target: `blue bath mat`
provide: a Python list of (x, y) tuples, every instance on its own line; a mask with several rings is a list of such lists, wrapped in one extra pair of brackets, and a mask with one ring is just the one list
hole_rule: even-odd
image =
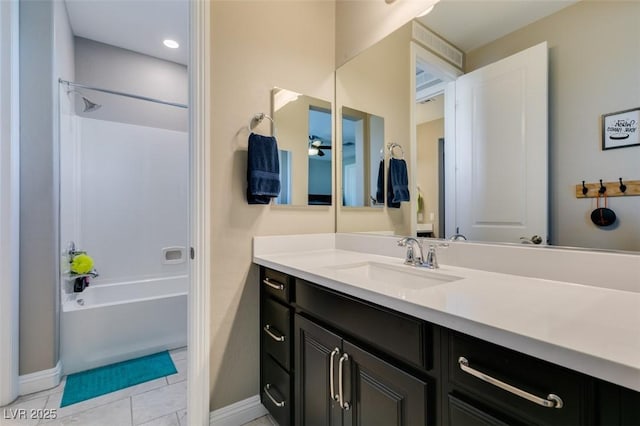
[(168, 352), (164, 351), (158, 353), (113, 364), (69, 375), (67, 378), (61, 405), (63, 407), (125, 388), (162, 377), (177, 373), (176, 368)]

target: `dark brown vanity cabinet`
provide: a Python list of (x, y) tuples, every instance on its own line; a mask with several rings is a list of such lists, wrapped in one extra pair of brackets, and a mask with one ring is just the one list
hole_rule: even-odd
[(444, 414), (443, 423), (453, 425), (466, 426), (470, 424), (526, 424), (549, 425), (571, 425), (592, 424), (589, 408), (592, 395), (592, 380), (587, 376), (497, 345), (486, 342), (463, 334), (448, 331), (447, 364), (448, 371), (447, 390), (448, 409)]
[(422, 380), (373, 355), (314, 322), (296, 314), (295, 320), (296, 358), (297, 371), (296, 380), (296, 425), (363, 425), (398, 426), (423, 425), (427, 424), (427, 384)]
[(365, 301), (265, 268), (261, 268), (261, 378), (262, 402), (281, 426), (408, 425), (472, 426), (477, 425), (640, 425), (640, 393), (574, 371)]
[(292, 338), (293, 322), (293, 310), (290, 304), (293, 285), (293, 279), (285, 274), (269, 269), (261, 268), (260, 276), (261, 284), (260, 336), (261, 358), (261, 400), (263, 404), (281, 426), (292, 424), (293, 402), (293, 382), (294, 372), (292, 368), (293, 348)]

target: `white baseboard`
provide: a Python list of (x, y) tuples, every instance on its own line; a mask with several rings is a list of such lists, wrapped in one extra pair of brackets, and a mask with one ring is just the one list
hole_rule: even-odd
[(210, 426), (239, 426), (263, 416), (267, 414), (266, 408), (261, 404), (259, 395), (254, 396), (246, 399), (216, 410), (210, 413)]
[(55, 367), (51, 369), (39, 371), (24, 375), (19, 376), (19, 395), (25, 395), (41, 391), (55, 387), (60, 383), (62, 370), (61, 362), (59, 360)]

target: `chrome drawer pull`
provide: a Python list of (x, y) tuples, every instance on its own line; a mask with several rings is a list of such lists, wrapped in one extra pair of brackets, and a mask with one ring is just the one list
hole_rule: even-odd
[(563, 408), (563, 401), (558, 395), (550, 394), (544, 399), (508, 384), (470, 367), (467, 359), (461, 356), (458, 360), (459, 365), (462, 371), (488, 383), (498, 387), (515, 395), (528, 400), (544, 407), (551, 408)]
[(338, 401), (338, 397), (335, 392), (334, 381), (334, 356), (340, 352), (339, 348), (335, 348), (331, 353), (330, 358), (330, 395), (332, 400), (337, 401)]
[(272, 288), (278, 290), (283, 291), (284, 289), (284, 284), (276, 282), (272, 282), (269, 278), (265, 278), (264, 280), (263, 278), (263, 283)]
[(272, 329), (270, 325), (268, 324), (264, 326), (263, 329), (268, 335), (276, 341), (280, 342), (284, 342), (285, 340), (285, 336), (283, 335), (278, 336), (275, 333), (271, 331)]
[(341, 357), (339, 361), (339, 401), (340, 407), (344, 410), (349, 410), (350, 406), (349, 402), (344, 402), (343, 375), (343, 362), (348, 360), (349, 358), (348, 354), (344, 353)]
[(273, 403), (278, 407), (284, 407), (285, 405), (285, 401), (277, 401), (271, 394), (269, 390), (271, 389), (271, 384), (266, 384), (263, 389), (264, 392)]

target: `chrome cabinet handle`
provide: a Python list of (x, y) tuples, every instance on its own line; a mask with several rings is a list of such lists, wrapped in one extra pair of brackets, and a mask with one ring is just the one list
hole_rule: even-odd
[(541, 406), (549, 408), (563, 408), (563, 401), (559, 396), (551, 393), (547, 395), (546, 399), (537, 396), (492, 377), (469, 366), (469, 362), (466, 358), (461, 356), (458, 361), (461, 370), (479, 379), (502, 389), (522, 398), (526, 399)]
[(340, 350), (340, 349), (336, 347), (331, 353), (330, 358), (330, 395), (332, 400), (337, 401), (338, 397), (335, 392), (334, 381), (334, 358), (336, 354), (339, 354)]
[(285, 401), (277, 401), (270, 392), (271, 386), (271, 384), (266, 384), (263, 389), (264, 392), (273, 403), (278, 407), (284, 407), (285, 405)]
[(280, 342), (284, 342), (285, 340), (285, 336), (283, 335), (277, 336), (279, 335), (277, 335), (271, 331), (272, 329), (270, 325), (268, 324), (264, 326), (263, 329), (268, 335), (276, 341)]
[(339, 403), (341, 408), (345, 410), (349, 410), (351, 408), (349, 402), (344, 402), (343, 375), (343, 362), (348, 360), (349, 358), (348, 354), (344, 353), (340, 358), (339, 363)]
[(272, 282), (269, 278), (265, 278), (264, 280), (263, 278), (263, 283), (272, 288), (278, 290), (283, 291), (284, 289), (284, 284), (277, 282)]

